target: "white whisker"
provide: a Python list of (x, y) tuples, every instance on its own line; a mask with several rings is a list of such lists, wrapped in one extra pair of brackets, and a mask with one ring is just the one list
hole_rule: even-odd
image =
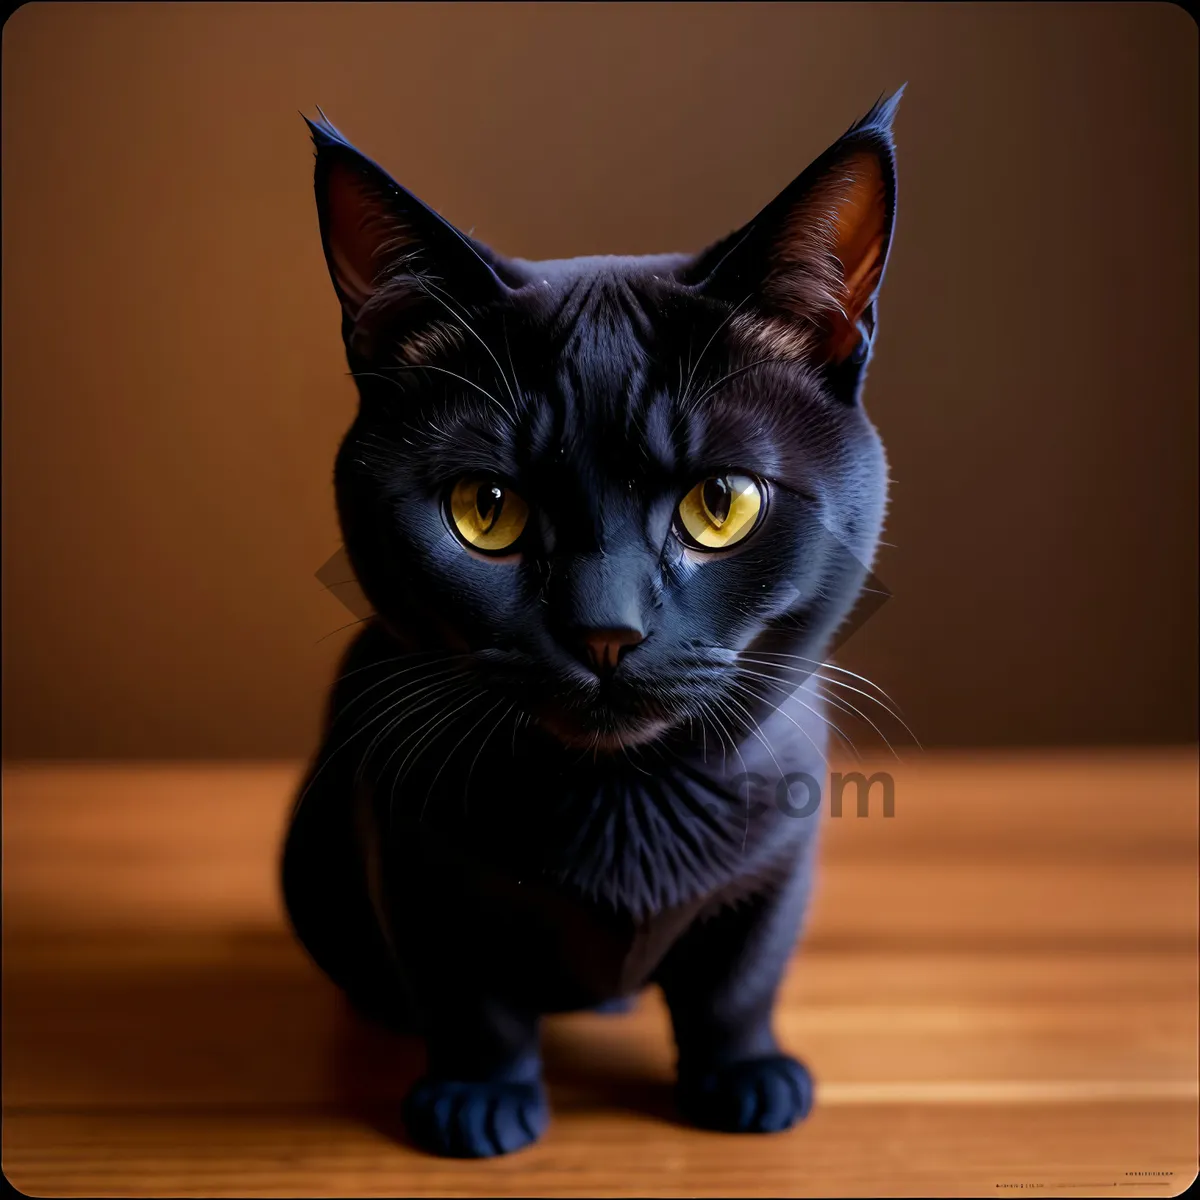
[[(798, 694), (798, 689), (789, 692), (779, 704), (774, 704), (766, 694), (757, 698), (769, 704), (782, 716), (796, 726), (802, 733), (806, 732), (781, 706), (789, 700), (793, 700), (828, 726), (854, 752), (857, 757), (861, 758), (853, 742), (840, 728), (821, 712), (808, 705)], [(739, 675), (790, 687), (788, 681), (757, 672), (739, 668)], [(822, 697), (828, 701), (830, 697)]]

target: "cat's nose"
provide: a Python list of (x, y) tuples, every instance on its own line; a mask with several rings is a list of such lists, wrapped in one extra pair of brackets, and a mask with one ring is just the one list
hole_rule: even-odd
[(644, 640), (644, 634), (634, 628), (622, 628), (584, 629), (577, 632), (576, 641), (582, 660), (598, 675), (602, 676), (612, 673), (623, 656)]

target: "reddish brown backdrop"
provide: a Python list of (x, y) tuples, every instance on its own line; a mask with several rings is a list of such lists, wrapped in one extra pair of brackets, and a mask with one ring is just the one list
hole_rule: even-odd
[(436, 208), (503, 251), (527, 257), (696, 248), (747, 219), (882, 92), (910, 81), (899, 116), (900, 217), (867, 401), (891, 451), (894, 499), (878, 571), (895, 596), (847, 645), (841, 661), (880, 680), (926, 744), (1191, 741), (1196, 725), (1197, 26), (1170, 5), (34, 5), (19, 9), (3, 30), (3, 455), (4, 749), (7, 756), (297, 756), (310, 750), (325, 686), (347, 632), (319, 640), (350, 618), (312, 575), (338, 545), (330, 483), (333, 452), (354, 408), (311, 200), (311, 153), (297, 109), (322, 108), (358, 144)]

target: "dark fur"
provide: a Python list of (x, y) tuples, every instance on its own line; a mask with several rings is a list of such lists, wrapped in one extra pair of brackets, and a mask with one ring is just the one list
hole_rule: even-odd
[[(358, 153), (326, 121), (312, 125), (322, 237), (343, 310), (343, 333), (362, 403), (335, 463), (339, 517), (354, 570), (377, 613), (350, 648), (332, 696), (324, 742), (300, 796), (284, 852), (283, 883), (293, 926), (316, 961), (365, 1011), (398, 1028), (420, 1028), (429, 1044), (429, 1073), (405, 1102), (408, 1125), (419, 1142), (439, 1153), (487, 1156), (533, 1140), (548, 1120), (536, 1049), (541, 1014), (595, 1006), (659, 983), (670, 1007), (679, 1055), (679, 1103), (690, 1120), (722, 1129), (781, 1130), (808, 1112), (812, 1085), (803, 1067), (778, 1049), (770, 1012), (810, 894), (818, 818), (788, 816), (775, 804), (777, 779), (796, 770), (824, 779), (822, 701), (809, 674), (854, 603), (881, 530), (887, 485), (882, 446), (858, 399), (875, 325), (875, 298), (856, 319), (856, 351), (834, 363), (826, 353), (841, 276), (827, 236), (806, 217), (849, 154), (875, 156), (889, 240), (895, 199), (890, 127), (897, 97), (877, 106), (750, 224), (703, 254), (538, 262), (504, 259), (450, 227)], [(692, 483), (719, 468), (749, 470), (771, 482), (769, 510), (761, 528), (733, 552), (690, 557), (670, 531), (675, 504)], [(440, 499), (456, 477), (481, 470), (516, 485), (534, 512), (518, 561), (487, 561), (466, 552), (447, 527)], [(604, 688), (580, 658), (579, 630), (618, 627), (645, 633)], [(380, 247), (369, 280), (345, 268), (363, 244)], [(767, 779), (757, 792), (737, 780), (745, 771)]]

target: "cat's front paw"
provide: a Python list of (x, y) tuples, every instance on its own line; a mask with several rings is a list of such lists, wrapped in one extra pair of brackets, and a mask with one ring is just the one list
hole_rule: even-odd
[(477, 1158), (511, 1153), (537, 1140), (547, 1127), (549, 1112), (545, 1091), (540, 1082), (497, 1081), (491, 1082), (445, 1080), (426, 1077), (415, 1085), (404, 1101), (403, 1116), (410, 1135), (425, 1151), (442, 1156)]
[(787, 1129), (808, 1115), (813, 1101), (813, 1081), (808, 1071), (799, 1061), (784, 1055), (773, 1055), (695, 1072), (681, 1072), (676, 1091), (677, 1103), (684, 1118), (701, 1127), (730, 1132), (777, 1132)]

